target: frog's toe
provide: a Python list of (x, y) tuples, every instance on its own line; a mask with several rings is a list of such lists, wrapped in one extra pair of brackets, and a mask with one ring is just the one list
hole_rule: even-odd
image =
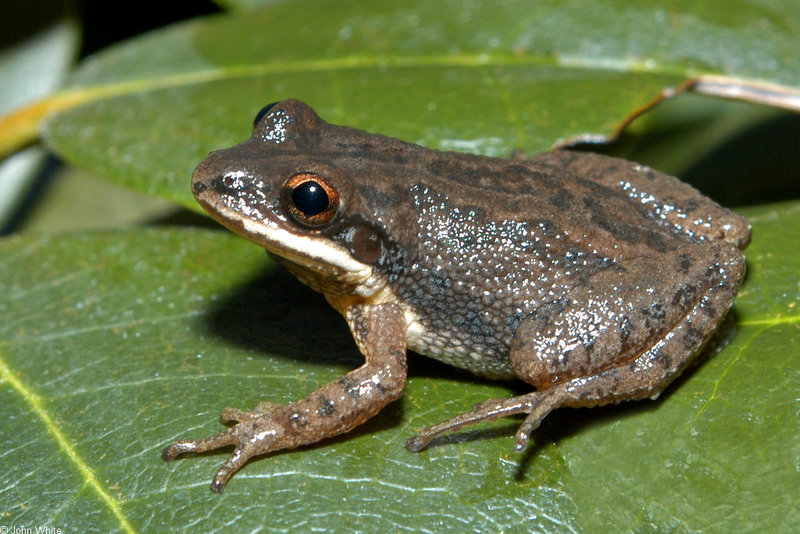
[(532, 411), (529, 397), (534, 394), (502, 399), (491, 399), (478, 404), (471, 411), (425, 429), (418, 435), (407, 440), (405, 446), (413, 452), (417, 452), (428, 446), (435, 437), (454, 430), (481, 422), (487, 422), (503, 417)]
[(425, 448), (429, 444), (432, 437), (427, 437), (422, 435), (418, 435), (407, 439), (405, 443), (405, 447), (410, 451), (414, 452), (418, 452)]
[(253, 454), (247, 453), (246, 447), (237, 446), (232, 454), (218, 470), (211, 484), (211, 490), (216, 493), (222, 493), (228, 481), (233, 474), (246, 464), (246, 463)]
[(234, 408), (227, 407), (223, 409), (220, 415), (220, 422), (225, 425), (233, 423), (237, 423), (248, 420), (252, 419), (253, 415), (252, 413), (242, 410)]
[(232, 428), (215, 435), (197, 440), (179, 440), (174, 442), (163, 449), (162, 454), (162, 458), (168, 461), (173, 460), (183, 453), (199, 453), (217, 449), (226, 446), (235, 445), (239, 442)]
[(540, 425), (543, 419), (552, 408), (546, 409), (536, 409), (544, 403), (538, 403), (526, 417), (517, 430), (515, 437), (514, 449), (519, 452), (520, 452), (526, 449), (531, 435)]
[(517, 430), (514, 447), (519, 452), (526, 448), (531, 435), (539, 426), (544, 417), (553, 410), (563, 405), (569, 397), (567, 384), (558, 384), (546, 390), (533, 392), (510, 398), (492, 399), (476, 404), (472, 411), (425, 429), (418, 435), (407, 440), (405, 445), (407, 449), (417, 452), (428, 446), (433, 439), (441, 434), (478, 423), (492, 421), (502, 417), (520, 414), (527, 414), (525, 419)]
[(176, 441), (166, 447), (162, 451), (162, 460), (171, 461), (181, 454), (194, 451), (193, 442), (189, 441)]
[(517, 451), (522, 451), (527, 447), (530, 437), (533, 433), (540, 425), (543, 419), (552, 411), (564, 405), (568, 399), (567, 390), (567, 385), (563, 382), (543, 391), (537, 391), (518, 397), (519, 401), (526, 406), (528, 414), (520, 425), (516, 433), (514, 448)]
[[(223, 491), (226, 484), (230, 477), (243, 466), (252, 457), (262, 452), (252, 441), (252, 424), (239, 423), (226, 430), (213, 436), (197, 440), (181, 440), (173, 442), (162, 451), (162, 459), (167, 460), (173, 460), (180, 455), (186, 453), (200, 453), (234, 445), (235, 449), (231, 455), (218, 470), (211, 484), (212, 491), (219, 493)], [(230, 420), (253, 419), (258, 415), (229, 408), (223, 411), (222, 419)]]

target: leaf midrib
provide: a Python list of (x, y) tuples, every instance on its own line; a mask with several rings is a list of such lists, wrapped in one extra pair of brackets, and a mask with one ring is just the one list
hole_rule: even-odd
[(8, 364), (4, 355), (0, 354), (0, 382), (7, 382), (24, 400), (43, 423), (48, 432), (52, 435), (58, 445), (69, 460), (75, 465), (85, 482), (99, 497), (119, 522), (121, 529), (125, 532), (133, 534), (137, 532), (127, 520), (121, 508), (119, 501), (108, 492), (99, 481), (92, 469), (77, 452), (68, 439), (60, 430), (54, 420), (45, 408), (41, 397), (30, 388), (21, 380), (15, 376)]
[(468, 54), (458, 55), (449, 55), (419, 56), (350, 56), (331, 59), (318, 59), (289, 62), (277, 62), (230, 66), (187, 72), (169, 76), (139, 78), (114, 83), (69, 87), (52, 97), (67, 100), (70, 96), (79, 103), (140, 92), (207, 83), (216, 81), (276, 74), (320, 72), (364, 68), (463, 67), (499, 67), (503, 66), (554, 67), (565, 69), (628, 73), (646, 73), (657, 76), (686, 78), (689, 74), (679, 69), (663, 69), (655, 70), (644, 60), (621, 59), (617, 62), (605, 62), (599, 67), (591, 60), (574, 57), (540, 57), (487, 54)]

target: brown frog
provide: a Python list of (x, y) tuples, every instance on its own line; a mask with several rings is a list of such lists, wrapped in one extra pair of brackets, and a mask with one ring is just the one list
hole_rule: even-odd
[(262, 402), (251, 412), (228, 408), (221, 413), (222, 423), (235, 423), (222, 433), (202, 439), (176, 441), (162, 451), (168, 461), (181, 454), (234, 446), (233, 453), (216, 474), (211, 489), (221, 492), (230, 476), (255, 455), (306, 445), (353, 429), (402, 395), (406, 379), (407, 348), (485, 377), (523, 380), (536, 388), (530, 394), (482, 402), (471, 411), (424, 430), (405, 444), (411, 451), (421, 451), (436, 435), (481, 421), (525, 413), (514, 446), (520, 451), (548, 412), (561, 407), (588, 407), (658, 396), (690, 362), (723, 319), (745, 274), (744, 250), (751, 236), (748, 222), (677, 179), (628, 161), (592, 154), (553, 150), (526, 160), (509, 160), (431, 150), (406, 142), (324, 122), (308, 105), (294, 99), (266, 106), (255, 119), (252, 138), (239, 145), (212, 153), (195, 171), (191, 185), (198, 201), (217, 221), (259, 245), (305, 283), (321, 293), (344, 316), (367, 363), (289, 406)]

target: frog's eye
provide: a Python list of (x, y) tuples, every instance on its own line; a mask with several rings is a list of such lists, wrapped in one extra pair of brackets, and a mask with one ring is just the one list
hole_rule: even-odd
[(260, 109), (253, 121), (253, 129), (255, 129), (259, 123), (270, 111), (275, 105), (280, 102), (273, 102)]
[(282, 201), (285, 209), (293, 219), (304, 226), (313, 227), (321, 227), (331, 222), (336, 215), (340, 204), (340, 196), (336, 189), (326, 180), (320, 176), (312, 173), (301, 173), (293, 176), (287, 181), (283, 188)]

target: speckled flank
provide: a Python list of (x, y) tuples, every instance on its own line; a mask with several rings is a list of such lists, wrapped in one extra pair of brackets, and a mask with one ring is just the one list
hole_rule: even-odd
[(546, 220), (536, 223), (506, 220), (502, 221), (487, 220), (479, 210), (453, 206), (447, 196), (436, 192), (424, 184), (411, 186), (413, 203), (417, 211), (418, 247), (406, 259), (405, 277), (395, 282), (398, 299), (414, 308), (424, 326), (425, 333), (413, 342), (412, 349), (485, 376), (514, 376), (508, 358), (508, 350), (515, 331), (525, 316), (545, 303), (560, 299), (571, 287), (595, 272), (612, 264), (613, 260), (594, 251), (575, 247)]

